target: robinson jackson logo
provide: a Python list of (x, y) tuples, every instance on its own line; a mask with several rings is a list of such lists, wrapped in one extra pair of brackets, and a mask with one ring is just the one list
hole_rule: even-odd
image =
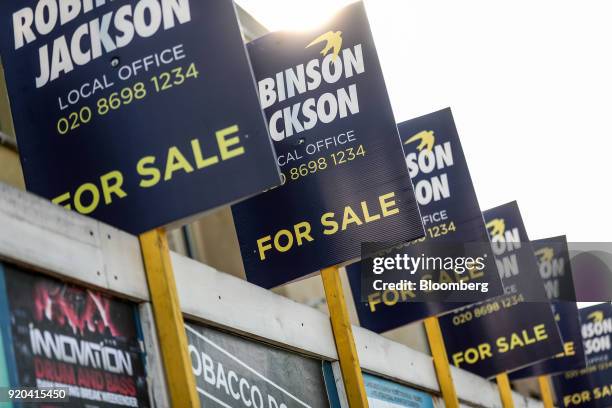
[(593, 312), (588, 315), (588, 319), (595, 323), (599, 322), (603, 322), (604, 318), (604, 314), (603, 311), (599, 310)]
[(544, 247), (535, 251), (535, 255), (540, 258), (540, 262), (552, 262), (554, 255), (554, 251), (552, 248), (548, 247)]
[[(416, 147), (416, 151), (410, 151), (406, 150), (406, 161), (408, 168), (410, 177), (413, 179), (415, 195), (419, 205), (424, 206), (433, 201), (434, 202), (449, 198), (451, 196), (450, 187), (447, 174), (445, 168), (454, 166), (454, 160), (450, 141), (435, 145), (436, 139), (433, 130), (423, 130), (409, 137), (403, 144), (406, 145), (419, 142)], [(439, 174), (431, 174), (435, 172)]]
[(563, 257), (555, 257), (555, 250), (551, 247), (544, 247), (535, 251), (534, 254), (538, 259), (540, 276), (543, 279), (548, 298), (557, 299), (561, 293), (561, 280), (565, 275), (565, 261)]
[[(507, 230), (504, 218), (494, 218), (485, 224), (490, 236), (491, 243), (491, 247), (495, 256), (495, 261), (500, 276), (503, 280), (520, 274), (518, 257), (515, 251), (521, 248), (520, 235), (518, 228), (516, 227)], [(514, 293), (517, 291), (515, 285), (508, 285), (505, 289), (505, 293)]]
[(341, 49), (342, 43), (342, 31), (328, 31), (318, 37), (305, 47), (308, 48), (319, 43), (326, 42), (326, 45), (320, 53), (325, 57), (329, 51), (333, 49), (333, 53), (332, 60), (333, 62), (337, 58)]
[[(56, 1), (39, 0), (13, 3), (22, 5), (26, 3), (30, 5), (15, 11), (12, 16), (14, 43), (14, 49), (18, 50), (25, 46), (38, 47), (39, 76), (35, 78), (36, 88), (40, 88), (70, 72), (120, 48), (128, 46), (133, 42), (138, 42), (191, 21), (190, 1), (162, 0), (145, 0), (133, 1), (113, 7), (105, 5), (106, 1), (80, 1), (60, 1), (59, 9)], [(76, 26), (76, 19), (85, 20), (92, 9), (105, 6), (106, 10), (93, 13), (98, 16)], [(28, 56), (28, 62), (33, 61), (35, 56)]]
[(608, 354), (612, 347), (612, 317), (606, 317), (604, 310), (596, 310), (588, 314), (587, 321), (582, 323), (581, 332), (584, 346), (587, 357), (587, 363), (591, 364), (608, 360)]
[(405, 145), (418, 141), (420, 141), (419, 146), (418, 144), (417, 149), (420, 153), (424, 148), (427, 151), (432, 152), (435, 141), (434, 131), (430, 131), (424, 130), (414, 135), (404, 142)]
[[(311, 130), (319, 124), (326, 124), (358, 114), (360, 110), (358, 92), (359, 75), (367, 71), (361, 42), (347, 47), (343, 40), (341, 31), (329, 31), (320, 35), (302, 49), (296, 51), (309, 58), (311, 53), (304, 50), (317, 44), (323, 46), (319, 56), (287, 68), (284, 64), (278, 65), (279, 71), (267, 78), (258, 78), (258, 84), (261, 106), (265, 110), (271, 139), (275, 142), (280, 142), (291, 136)], [(336, 86), (336, 90), (317, 90), (324, 84)], [(271, 47), (271, 50), (281, 51), (281, 47)], [(284, 101), (283, 106), (274, 106)], [(268, 62), (267, 55), (261, 57)], [(293, 100), (291, 104), (285, 103), (289, 100)]]
[(486, 224), (486, 228), (490, 231), (490, 235), (493, 236), (500, 236), (504, 234), (505, 230), (505, 222), (503, 219), (499, 218), (495, 218)]

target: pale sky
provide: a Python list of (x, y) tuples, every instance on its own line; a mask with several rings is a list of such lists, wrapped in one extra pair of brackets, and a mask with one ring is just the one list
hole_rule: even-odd
[[(522, 0), (509, 1), (473, 0), (366, 0), (367, 10), (397, 122), (450, 106), (453, 112), (482, 210), (513, 200), (518, 200), (530, 238), (534, 239), (566, 234), (569, 241), (612, 241), (611, 191), (612, 159), (612, 25), (609, 21), (612, 11), (610, 1)], [(269, 29), (304, 29), (333, 14), (334, 10), (351, 1), (344, 0), (237, 0), (239, 4)]]

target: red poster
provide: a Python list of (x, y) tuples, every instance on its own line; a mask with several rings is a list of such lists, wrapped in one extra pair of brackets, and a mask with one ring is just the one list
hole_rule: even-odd
[[(27, 272), (8, 265), (0, 265), (0, 272), (4, 266), (3, 274), (6, 297), (1, 317), (6, 354), (12, 387), (67, 388), (70, 403), (58, 403), (58, 407), (149, 407), (143, 351), (139, 343), (137, 313), (133, 305), (98, 292), (67, 284), (41, 275)], [(47, 408), (56, 405), (44, 403)]]

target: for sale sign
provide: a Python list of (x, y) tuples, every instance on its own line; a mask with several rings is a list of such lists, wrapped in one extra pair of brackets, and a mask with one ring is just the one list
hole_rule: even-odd
[(538, 270), (538, 266), (516, 202), (511, 202), (488, 210), (483, 213), (489, 233), (497, 267), (503, 282), (506, 295), (489, 301), (475, 304), (439, 317), (440, 325), (450, 363), (486, 378), (523, 367), (531, 363), (543, 360), (563, 352), (561, 337)]
[(581, 331), (587, 363), (587, 367), (580, 370), (569, 371), (553, 377), (553, 381), (559, 406), (567, 407), (594, 408), (610, 407), (612, 403), (612, 307), (610, 303), (603, 303), (580, 310), (581, 324)]
[(558, 354), (554, 358), (546, 360), (509, 374), (512, 380), (540, 375), (552, 374), (581, 368), (585, 366), (585, 353), (581, 333), (579, 312), (575, 301), (576, 297), (574, 287), (572, 269), (566, 240), (564, 236), (560, 236), (532, 241), (539, 268), (540, 275), (545, 285), (546, 291), (551, 303), (564, 345), (563, 353)]
[(363, 3), (357, 2), (345, 8), (326, 24), (313, 31), (296, 33), (282, 32), (273, 33), (247, 44), (259, 88), (260, 101), (264, 109), (282, 173), (283, 186), (234, 206), (233, 213), (247, 278), (250, 282), (268, 288), (304, 277), (326, 267), (360, 258), (360, 243), (366, 241), (406, 242), (421, 237), (423, 231), (399, 137)]
[(185, 221), (189, 217), (260, 192), (279, 183), (279, 176), (232, 1), (226, 0), (197, 1), (193, 0), (41, 0), (31, 1), (7, 0), (0, 3), (0, 47), (27, 189), (60, 205), (94, 217), (132, 233), (139, 233), (170, 223)]
[[(419, 280), (414, 290), (409, 287), (382, 288), (378, 290), (371, 285), (367, 291), (362, 290), (362, 272), (372, 274), (373, 270), (362, 270), (362, 264), (351, 265), (347, 270), (361, 325), (377, 332), (384, 332), (424, 318), (448, 312), (469, 303), (485, 300), (503, 294), (503, 289), (489, 242), (487, 231), (471, 179), (467, 163), (450, 108), (435, 112), (398, 124), (405, 156), (405, 163), (412, 178), (426, 236), (400, 250), (392, 256), (408, 257), (416, 261), (420, 259), (431, 260), (434, 267), (421, 273), (426, 268), (414, 268), (415, 274), (408, 274)], [(441, 287), (453, 284), (482, 288), (478, 291), (448, 291), (455, 299), (445, 303), (435, 291), (430, 289), (429, 282)], [(478, 259), (479, 267), (468, 268), (463, 264), (463, 270), (438, 264), (436, 259), (451, 257), (451, 263)], [(422, 289), (421, 283), (428, 284)]]

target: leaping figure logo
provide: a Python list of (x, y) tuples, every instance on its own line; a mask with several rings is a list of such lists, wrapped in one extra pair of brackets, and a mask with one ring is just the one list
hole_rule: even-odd
[(591, 320), (596, 323), (598, 322), (602, 322), (604, 319), (604, 315), (603, 311), (599, 310), (600, 311), (595, 311), (591, 313), (588, 315), (588, 319)]
[(404, 142), (404, 145), (412, 143), (416, 141), (420, 141), (419, 145), (417, 146), (417, 150), (421, 151), (425, 149), (431, 152), (435, 142), (435, 138), (434, 133), (435, 132), (431, 131), (424, 130), (414, 135)]
[(332, 60), (335, 60), (339, 54), (342, 44), (342, 31), (328, 31), (318, 37), (306, 46), (305, 48), (308, 48), (314, 45), (325, 41), (326, 45), (320, 53), (324, 56), (331, 50), (333, 49), (333, 53)]
[(493, 236), (502, 235), (505, 231), (505, 222), (502, 218), (497, 218), (490, 221), (486, 224), (486, 228), (491, 230), (490, 231), (491, 236)]
[(548, 247), (544, 247), (534, 252), (537, 257), (540, 257), (540, 261), (543, 262), (552, 262), (552, 260), (554, 256), (554, 252), (552, 248)]

